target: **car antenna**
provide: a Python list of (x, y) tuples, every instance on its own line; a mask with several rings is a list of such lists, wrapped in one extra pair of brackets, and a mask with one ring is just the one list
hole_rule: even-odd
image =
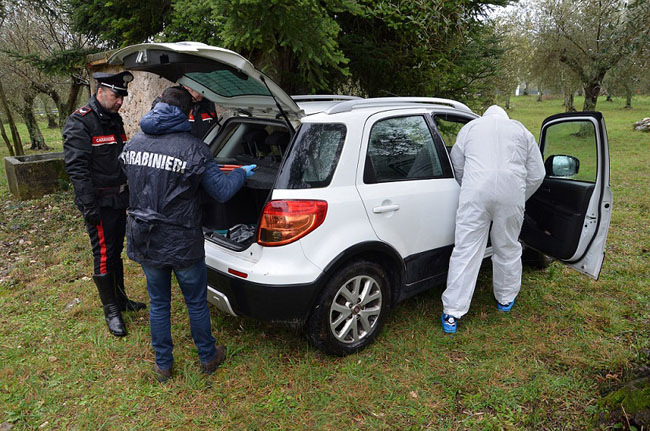
[(263, 75), (260, 75), (260, 78), (263, 83), (269, 92), (281, 114), (288, 126), (293, 135), (294, 133), (295, 135), (295, 130), (288, 118), (285, 112), (282, 108), (278, 101), (271, 90), (270, 89)]

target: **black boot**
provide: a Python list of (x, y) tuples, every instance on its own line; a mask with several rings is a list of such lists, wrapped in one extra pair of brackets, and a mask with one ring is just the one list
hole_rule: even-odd
[(110, 332), (116, 336), (123, 336), (127, 335), (126, 327), (124, 322), (117, 302), (116, 287), (114, 273), (108, 273), (100, 275), (94, 275), (93, 279), (98, 289), (100, 298), (103, 305), (106, 322)]
[(119, 260), (118, 264), (116, 267), (116, 273), (115, 273), (117, 293), (117, 302), (121, 311), (137, 311), (141, 310), (146, 309), (146, 304), (139, 302), (130, 300), (127, 296), (125, 292), (124, 283), (124, 277), (122, 260)]

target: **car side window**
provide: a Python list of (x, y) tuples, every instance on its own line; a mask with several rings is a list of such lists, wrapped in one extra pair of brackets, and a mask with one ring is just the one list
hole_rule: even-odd
[(595, 183), (597, 171), (597, 155), (596, 130), (594, 124), (588, 120), (563, 122), (548, 126), (545, 130), (543, 138), (544, 143), (543, 150), (543, 156), (545, 163), (546, 173), (548, 177)]
[(457, 135), (462, 127), (472, 119), (459, 116), (456, 116), (448, 114), (435, 114), (433, 118), (437, 129), (444, 142), (447, 151), (450, 151), (456, 141)]
[(368, 184), (386, 182), (437, 178), (446, 177), (446, 171), (443, 167), (430, 130), (424, 116), (416, 116), (398, 117), (381, 120), (374, 124), (371, 130), (368, 146), (364, 171), (364, 183)]

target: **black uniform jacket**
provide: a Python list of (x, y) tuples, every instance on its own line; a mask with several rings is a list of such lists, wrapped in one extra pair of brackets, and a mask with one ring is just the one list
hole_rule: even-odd
[(214, 103), (204, 98), (200, 101), (193, 104), (193, 108), (189, 118), (190, 123), (192, 126), (191, 134), (199, 139), (203, 139), (207, 133), (218, 120), (215, 105)]
[(87, 105), (80, 108), (70, 115), (65, 124), (63, 131), (63, 145), (66, 170), (74, 188), (75, 198), (75, 204), (83, 213), (83, 208), (100, 207), (127, 208), (128, 203), (128, 193), (125, 189), (126, 177), (121, 168), (118, 157), (122, 150), (127, 139), (120, 115), (106, 112), (93, 95)]

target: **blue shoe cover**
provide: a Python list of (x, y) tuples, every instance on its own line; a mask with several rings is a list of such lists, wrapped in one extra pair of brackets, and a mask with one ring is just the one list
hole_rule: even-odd
[(509, 303), (505, 305), (501, 304), (502, 303), (497, 302), (497, 309), (500, 311), (505, 312), (509, 312), (512, 308), (515, 302), (515, 300), (514, 300)]
[(441, 321), (444, 334), (445, 333), (456, 333), (457, 327), (457, 319), (454, 317), (450, 315), (443, 313), (442, 313), (441, 317)]

